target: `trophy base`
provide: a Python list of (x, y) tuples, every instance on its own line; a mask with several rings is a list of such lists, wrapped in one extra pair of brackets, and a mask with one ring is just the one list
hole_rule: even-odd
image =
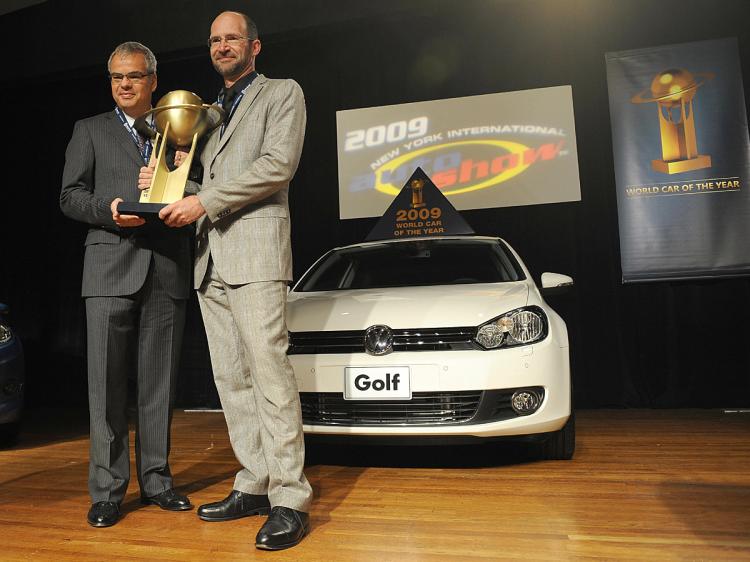
[(167, 203), (150, 203), (128, 202), (120, 202), (117, 207), (118, 213), (125, 215), (134, 215), (143, 218), (147, 221), (160, 221), (158, 214), (162, 208), (166, 207)]
[(655, 171), (668, 174), (673, 174), (696, 170), (711, 167), (711, 157), (707, 155), (699, 155), (694, 158), (685, 160), (666, 161), (662, 160), (652, 160), (652, 167)]

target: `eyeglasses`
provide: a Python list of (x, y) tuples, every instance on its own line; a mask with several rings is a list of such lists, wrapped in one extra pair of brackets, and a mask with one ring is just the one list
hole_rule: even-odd
[(218, 36), (214, 36), (210, 37), (207, 41), (207, 45), (211, 48), (215, 46), (219, 46), (223, 41), (229, 45), (233, 47), (237, 47), (244, 41), (248, 40), (252, 41), (253, 39), (249, 37), (245, 37), (234, 35), (228, 35), (224, 37)]
[(134, 71), (126, 74), (118, 73), (110, 73), (109, 75), (110, 79), (113, 84), (120, 84), (126, 77), (132, 84), (139, 84), (148, 76), (153, 74), (153, 72), (147, 72), (145, 73), (137, 71)]

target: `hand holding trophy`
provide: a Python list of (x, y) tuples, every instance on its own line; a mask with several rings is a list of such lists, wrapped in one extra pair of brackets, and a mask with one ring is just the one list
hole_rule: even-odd
[[(142, 190), (139, 202), (120, 202), (117, 207), (118, 213), (126, 215), (135, 215), (145, 218), (156, 218), (161, 209), (183, 197), (188, 176), (198, 140), (221, 124), (225, 114), (223, 109), (217, 105), (204, 104), (201, 98), (194, 93), (184, 90), (176, 90), (168, 93), (160, 99), (155, 108), (136, 119), (134, 126), (136, 130), (154, 138), (154, 152), (156, 158), (153, 176), (149, 187)], [(190, 147), (187, 155), (182, 158), (177, 169), (170, 172), (166, 160), (166, 144), (176, 148)], [(152, 114), (155, 130), (148, 124), (148, 119)]]

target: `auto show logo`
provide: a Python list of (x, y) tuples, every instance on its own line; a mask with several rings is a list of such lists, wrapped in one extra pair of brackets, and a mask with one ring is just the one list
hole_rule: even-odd
[(371, 217), (381, 215), (389, 200), (397, 195), (408, 178), (418, 169), (424, 170), (438, 189), (451, 200), (457, 209), (466, 210), (577, 201), (581, 199), (571, 85), (406, 103), (376, 107), (336, 111), (338, 171), (339, 214), (342, 219)]
[[(350, 131), (345, 142), (345, 152), (355, 152), (368, 148), (391, 146), (386, 152), (382, 152), (369, 163), (370, 173), (349, 178), (348, 191), (355, 192), (373, 189), (388, 195), (398, 195), (406, 179), (418, 168), (422, 168), (445, 195), (453, 195), (486, 189), (503, 183), (521, 174), (533, 166), (538, 166), (569, 154), (566, 144), (566, 135), (562, 128), (529, 124), (493, 125), (449, 129), (416, 137), (409, 136), (408, 132), (424, 133), (430, 121), (425, 117), (421, 117), (403, 123), (404, 135), (389, 134), (395, 123), (371, 127), (365, 130)], [(421, 129), (412, 128), (413, 123), (421, 124)], [(382, 134), (372, 133), (382, 129)]]
[[(378, 161), (379, 165), (373, 172), (374, 189), (385, 194), (396, 195), (400, 190), (404, 180), (419, 166), (428, 173), (437, 187), (447, 196), (490, 188), (516, 177), (533, 165), (552, 160), (566, 154), (564, 139), (532, 146), (518, 142), (493, 138), (483, 138), (474, 140), (452, 140), (404, 153), (398, 148), (388, 152), (385, 163), (382, 156)], [(448, 131), (448, 138), (455, 136), (454, 131)]]

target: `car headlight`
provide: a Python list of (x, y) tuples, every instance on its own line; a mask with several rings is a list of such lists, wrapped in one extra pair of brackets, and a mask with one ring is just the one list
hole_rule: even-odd
[(489, 321), (478, 328), (475, 339), (478, 344), (485, 349), (496, 349), (502, 347), (509, 347), (529, 344), (545, 338), (547, 334), (547, 319), (542, 309), (535, 307), (529, 307), (512, 311)]
[(12, 339), (12, 332), (9, 327), (3, 324), (0, 324), (0, 344), (4, 344), (8, 342)]

